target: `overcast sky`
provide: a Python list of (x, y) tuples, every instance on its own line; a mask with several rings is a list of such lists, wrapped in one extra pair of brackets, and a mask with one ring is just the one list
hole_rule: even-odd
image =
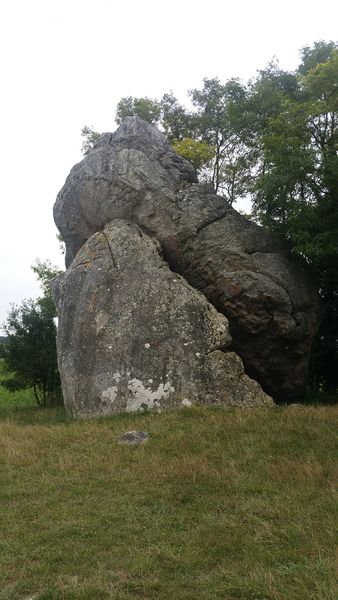
[(275, 54), (283, 68), (294, 69), (298, 65), (298, 49), (320, 39), (337, 40), (338, 0), (286, 0), (279, 2), (260, 0), (210, 0), (202, 2), (198, 0), (127, 0), (0, 0), (1, 109), (1, 145), (0, 324), (4, 320), (12, 302), (20, 303), (24, 298), (35, 297), (39, 291), (30, 267), (36, 258), (52, 260), (54, 264), (63, 265), (52, 215), (52, 207), (57, 194), (72, 166), (81, 159), (81, 128), (85, 123), (100, 131), (114, 131), (114, 109), (119, 99), (125, 95), (158, 97), (171, 90), (183, 102), (186, 98), (186, 90), (201, 86), (203, 77), (218, 76), (222, 81), (234, 76), (246, 80), (266, 65)]

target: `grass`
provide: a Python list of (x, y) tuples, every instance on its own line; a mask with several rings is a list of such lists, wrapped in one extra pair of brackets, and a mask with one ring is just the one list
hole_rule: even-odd
[[(199, 407), (166, 414), (128, 415), (84, 422), (69, 421), (62, 411), (38, 409), (28, 393), (10, 402), (0, 387), (0, 600), (101, 600), (105, 599), (128, 600), (335, 600), (335, 535), (337, 519), (337, 500), (335, 489), (338, 406), (279, 407), (248, 410)], [(122, 433), (132, 429), (147, 430), (152, 439), (141, 447), (121, 447), (117, 442)]]
[(2, 359), (0, 359), (0, 421), (9, 420), (21, 424), (32, 424), (45, 423), (50, 425), (66, 421), (66, 416), (63, 407), (45, 408), (38, 408), (33, 389), (25, 389), (14, 392), (16, 393), (11, 392), (1, 385), (1, 382), (10, 376), (5, 371)]

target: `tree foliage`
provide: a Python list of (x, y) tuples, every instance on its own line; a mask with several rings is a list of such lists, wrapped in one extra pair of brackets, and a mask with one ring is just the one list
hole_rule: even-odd
[(48, 261), (37, 261), (33, 268), (41, 284), (42, 296), (36, 300), (26, 300), (19, 306), (13, 306), (7, 317), (4, 327), (6, 335), (6, 344), (2, 346), (1, 354), (8, 377), (1, 383), (11, 391), (33, 387), (37, 402), (42, 406), (61, 401), (60, 377), (57, 366), (56, 347), (56, 330), (55, 319), (56, 313), (50, 290), (50, 281), (61, 272)]
[[(322, 302), (323, 316), (313, 355), (313, 387), (320, 386), (329, 391), (336, 390), (338, 386), (338, 151), (338, 49), (332, 43), (326, 44), (322, 42), (314, 45), (313, 49), (307, 48), (302, 51), (302, 61), (296, 73), (284, 73), (276, 67), (272, 70), (262, 73), (252, 85), (246, 111), (246, 121), (251, 124), (253, 142), (248, 144), (248, 152), (256, 158), (255, 166), (256, 174), (252, 180), (251, 191), (255, 217), (263, 224), (287, 239), (293, 252), (302, 256), (310, 264), (316, 278)], [(261, 107), (260, 118), (256, 117), (257, 107)]]
[(129, 96), (121, 99), (117, 105), (116, 112), (116, 123), (119, 125), (127, 116), (137, 116), (150, 123), (156, 125), (159, 123), (161, 112), (161, 107), (157, 100), (152, 100), (147, 97), (135, 98)]
[(86, 125), (84, 125), (81, 131), (81, 135), (83, 138), (81, 150), (83, 155), (87, 155), (90, 150), (94, 145), (100, 136), (100, 133), (96, 131), (92, 128)]
[(193, 117), (195, 125), (195, 131), (199, 139), (206, 142), (215, 148), (214, 158), (210, 178), (216, 192), (221, 192), (231, 205), (237, 197), (245, 194), (245, 188), (246, 174), (248, 167), (245, 154), (245, 147), (240, 136), (233, 125), (234, 117), (234, 107), (236, 103), (241, 104), (245, 99), (246, 91), (238, 80), (232, 79), (222, 85), (218, 78), (204, 80), (202, 90), (195, 89), (188, 92), (197, 112)]
[(193, 117), (184, 106), (182, 106), (174, 96), (172, 92), (163, 95), (160, 103), (161, 111), (160, 125), (164, 132), (170, 142), (174, 142), (181, 141), (186, 138), (191, 139), (196, 139), (195, 132), (194, 121)]
[(177, 140), (172, 143), (174, 150), (184, 158), (192, 163), (196, 171), (200, 171), (203, 167), (207, 167), (215, 156), (215, 149), (206, 142), (195, 140), (191, 138), (185, 138), (181, 140)]

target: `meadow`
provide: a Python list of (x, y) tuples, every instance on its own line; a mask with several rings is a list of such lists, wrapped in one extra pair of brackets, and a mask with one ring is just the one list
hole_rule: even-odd
[[(335, 535), (337, 531), (337, 405), (290, 406), (245, 410), (241, 409), (197, 407), (164, 414), (125, 415), (90, 421), (69, 420), (61, 408), (42, 409), (36, 406), (30, 390), (9, 395), (0, 385), (0, 600), (136, 600), (332, 600), (336, 599), (335, 576)], [(141, 446), (120, 446), (117, 441), (124, 432), (135, 429), (148, 431), (151, 440)]]

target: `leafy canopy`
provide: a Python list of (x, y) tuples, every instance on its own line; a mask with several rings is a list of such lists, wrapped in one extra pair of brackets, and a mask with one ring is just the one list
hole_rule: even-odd
[(119, 125), (127, 116), (138, 116), (144, 120), (149, 122), (155, 125), (159, 123), (161, 112), (160, 104), (156, 100), (152, 100), (146, 97), (140, 98), (134, 98), (129, 96), (121, 99), (118, 104), (116, 110), (116, 123)]

